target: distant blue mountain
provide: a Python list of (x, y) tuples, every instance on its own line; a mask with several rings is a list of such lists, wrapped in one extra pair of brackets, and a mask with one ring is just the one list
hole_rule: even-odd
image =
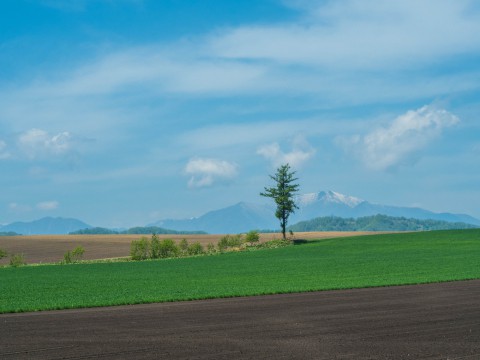
[[(466, 214), (436, 213), (420, 208), (391, 206), (376, 204), (354, 197), (331, 191), (320, 191), (322, 192), (299, 195), (296, 199), (299, 209), (289, 218), (289, 226), (302, 221), (307, 221), (315, 218), (332, 216), (346, 218), (356, 218), (380, 214), (395, 217), (413, 218), (423, 220), (427, 219), (445, 221), (452, 223), (465, 223), (480, 226), (480, 220)], [(241, 202), (222, 209), (211, 211), (197, 218), (175, 220), (171, 219), (161, 220), (146, 226), (156, 226), (171, 230), (196, 232), (201, 231), (213, 234), (240, 233), (254, 229), (263, 230), (279, 230), (279, 224), (274, 215), (275, 208), (273, 202), (269, 204), (258, 204)], [(77, 219), (46, 217), (35, 221), (27, 222), (16, 222), (0, 227), (0, 233), (13, 232), (26, 235), (59, 234), (66, 234), (93, 227)]]
[(148, 226), (158, 226), (174, 230), (195, 231), (205, 231), (209, 233), (238, 233), (254, 229), (274, 229), (278, 227), (277, 219), (273, 215), (273, 207), (270, 206), (241, 202), (234, 205), (219, 210), (211, 211), (199, 217), (195, 218), (179, 220), (172, 220), (170, 219), (158, 221)]
[(91, 226), (79, 220), (71, 218), (63, 218), (59, 217), (55, 218), (51, 217), (45, 217), (41, 219), (29, 222), (16, 222), (6, 225), (0, 227), (0, 232), (13, 232), (25, 235), (44, 235), (65, 234), (82, 229), (91, 228)]
[[(480, 220), (465, 214), (437, 213), (419, 208), (390, 206), (370, 203), (361, 199), (331, 191), (320, 191), (322, 192), (299, 195), (296, 199), (299, 209), (289, 218), (289, 224), (310, 220), (318, 217), (333, 216), (348, 218), (356, 218), (375, 215), (379, 214), (396, 217), (414, 218), (423, 220), (427, 219), (469, 224), (480, 226)], [(209, 233), (236, 233), (245, 232), (253, 229), (274, 230), (279, 228), (278, 220), (274, 216), (274, 205), (263, 205), (241, 202), (235, 205), (209, 212), (199, 217), (189, 219), (175, 220), (170, 219), (157, 221), (149, 226), (158, 226), (179, 231), (183, 230), (192, 231), (205, 231)]]
[(300, 195), (297, 199), (300, 208), (292, 217), (290, 223), (308, 220), (318, 217), (329, 216), (335, 216), (347, 218), (355, 218), (380, 214), (395, 217), (404, 217), (408, 218), (440, 220), (450, 222), (461, 222), (474, 225), (480, 225), (480, 220), (465, 214), (438, 213), (415, 207), (403, 207), (374, 204), (364, 200), (331, 191), (321, 191), (323, 192)]

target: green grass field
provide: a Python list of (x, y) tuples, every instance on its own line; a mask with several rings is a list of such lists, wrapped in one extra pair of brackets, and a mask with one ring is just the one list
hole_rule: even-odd
[(449, 231), (380, 235), (325, 240), (277, 249), (227, 253), (222, 255), (152, 261), (88, 264), (31, 266), (0, 269), (0, 313), (15, 312), (171, 301), (336, 289), (354, 288), (473, 279), (480, 278), (480, 230)]

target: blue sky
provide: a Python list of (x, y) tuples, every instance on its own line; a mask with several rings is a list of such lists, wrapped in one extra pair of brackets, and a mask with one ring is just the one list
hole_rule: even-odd
[(422, 207), (433, 211), (467, 213), (480, 219), (480, 120), (480, 5), (474, 0), (333, 1), (275, 0), (216, 1), (210, 0), (70, 0), (4, 0), (0, 6), (0, 223), (54, 216), (75, 217), (97, 226), (122, 227), (145, 224), (164, 218), (187, 218), (241, 201), (264, 202), (259, 193), (278, 164), (289, 162), (297, 171), (303, 193), (329, 189), (383, 204)]

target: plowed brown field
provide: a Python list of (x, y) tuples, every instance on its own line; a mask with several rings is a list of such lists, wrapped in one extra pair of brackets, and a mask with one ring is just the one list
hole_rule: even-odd
[[(0, 236), (0, 248), (5, 250), (10, 254), (23, 253), (27, 263), (41, 263), (58, 262), (63, 260), (63, 256), (67, 251), (71, 250), (80, 245), (84, 247), (85, 251), (84, 259), (88, 260), (109, 258), (124, 257), (129, 255), (131, 241), (140, 239), (142, 235), (40, 235), (36, 236), (18, 236), (10, 237)], [(295, 233), (296, 239), (321, 239), (338, 237), (353, 236), (372, 234), (374, 232), (310, 232), (306, 233)], [(169, 238), (179, 241), (184, 238), (191, 242), (198, 241), (204, 245), (211, 243), (216, 244), (223, 235), (159, 235), (160, 239)], [(265, 241), (281, 237), (281, 234), (268, 233), (261, 235), (261, 241)], [(0, 259), (0, 264), (8, 264), (8, 258)]]
[(0, 315), (0, 359), (259, 359), (431, 359), (480, 359), (480, 280), (437, 284), (319, 292), (171, 303), (32, 313)]

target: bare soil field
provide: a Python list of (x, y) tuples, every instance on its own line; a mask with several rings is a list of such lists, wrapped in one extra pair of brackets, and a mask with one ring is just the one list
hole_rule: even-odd
[[(27, 263), (48, 263), (62, 261), (64, 253), (80, 245), (84, 247), (85, 251), (84, 259), (92, 260), (109, 258), (124, 257), (129, 255), (131, 241), (140, 239), (143, 235), (40, 235), (36, 236), (0, 236), (0, 248), (5, 250), (10, 254), (24, 254)], [(337, 237), (354, 236), (372, 234), (373, 232), (307, 232), (305, 233), (295, 233), (295, 238), (300, 239), (321, 239)], [(184, 238), (191, 242), (199, 241), (203, 245), (210, 243), (216, 244), (223, 235), (159, 235), (160, 239), (169, 238), (179, 241)], [(261, 241), (266, 241), (275, 238), (280, 238), (282, 234), (269, 233), (267, 234), (261, 234)], [(8, 258), (0, 259), (0, 265), (4, 264), (8, 264)]]
[(293, 294), (130, 306), (49, 312), (0, 315), (0, 359), (8, 359), (217, 359), (480, 359), (480, 280), (447, 283)]

